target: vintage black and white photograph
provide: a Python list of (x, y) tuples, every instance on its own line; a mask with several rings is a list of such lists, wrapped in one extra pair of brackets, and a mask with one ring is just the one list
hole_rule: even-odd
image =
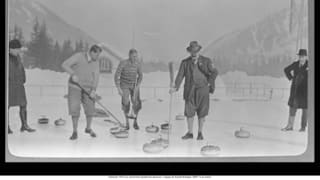
[(308, 20), (308, 0), (7, 0), (7, 4), (6, 101), (7, 112), (6, 127), (7, 148), (10, 155), (16, 158), (150, 158), (160, 159), (165, 158), (199, 158), (204, 160), (212, 157), (216, 158), (293, 157), (303, 155), (308, 147), (310, 117), (308, 97), (310, 50)]

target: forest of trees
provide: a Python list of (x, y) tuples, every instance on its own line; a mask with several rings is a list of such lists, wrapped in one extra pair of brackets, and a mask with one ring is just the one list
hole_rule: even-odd
[[(23, 63), (26, 68), (30, 68), (49, 69), (55, 71), (61, 72), (63, 71), (61, 67), (62, 62), (76, 52), (88, 50), (89, 44), (81, 40), (73, 42), (70, 40), (64, 40), (61, 44), (48, 35), (48, 31), (46, 22), (39, 23), (38, 19), (35, 18), (30, 40), (26, 43), (22, 29), (16, 24), (10, 32), (10, 39), (19, 39), (28, 49), (24, 54)], [(279, 77), (283, 76), (283, 68), (292, 63), (291, 57), (285, 56), (278, 56), (271, 59), (264, 59), (260, 57), (253, 58), (253, 60), (244, 60), (234, 61), (234, 60), (219, 56), (215, 57), (210, 57), (213, 61), (214, 65), (218, 70), (220, 75), (228, 72), (229, 71), (241, 71), (245, 72), (249, 75), (263, 76), (263, 75), (275, 77)], [(147, 61), (142, 63), (142, 68), (144, 72), (164, 71), (168, 71), (167, 62), (158, 61), (154, 62)], [(180, 61), (175, 61), (175, 69), (178, 69)]]
[(23, 63), (26, 68), (30, 68), (49, 69), (55, 71), (61, 72), (63, 71), (61, 67), (62, 62), (76, 52), (88, 50), (89, 44), (81, 40), (73, 42), (70, 40), (64, 40), (61, 44), (48, 35), (48, 31), (47, 26), (44, 20), (41, 24), (38, 20), (38, 18), (35, 18), (33, 27), (30, 39), (28, 42), (25, 40), (22, 28), (15, 24), (13, 28), (10, 33), (10, 39), (19, 39), (23, 45), (27, 47), (27, 51), (24, 54)]

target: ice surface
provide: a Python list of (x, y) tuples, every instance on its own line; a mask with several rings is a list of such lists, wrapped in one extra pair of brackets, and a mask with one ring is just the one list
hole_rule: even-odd
[[(206, 120), (203, 133), (204, 141), (197, 141), (197, 119), (194, 123), (194, 140), (180, 140), (186, 132), (186, 121), (175, 120), (176, 115), (183, 114), (184, 104), (182, 97), (182, 89), (173, 96), (173, 105), (171, 121), (172, 127), (170, 134), (170, 146), (158, 154), (147, 154), (142, 151), (143, 144), (159, 137), (167, 138), (167, 134), (158, 133), (154, 134), (145, 132), (145, 127), (153, 124), (158, 126), (169, 121), (169, 98), (168, 89), (169, 73), (144, 74), (144, 86), (151, 85), (165, 86), (162, 90), (157, 89), (157, 94), (151, 89), (146, 88), (141, 90), (141, 98), (144, 99), (139, 117), (140, 130), (134, 130), (131, 122), (131, 128), (129, 132), (129, 138), (123, 139), (117, 139), (110, 134), (109, 130), (113, 125), (104, 121), (105, 118), (95, 118), (92, 127), (97, 134), (95, 139), (84, 133), (85, 125), (85, 118), (82, 110), (79, 125), (79, 138), (75, 141), (69, 141), (72, 131), (72, 125), (67, 108), (67, 100), (63, 97), (66, 93), (67, 74), (36, 70), (27, 70), (27, 77), (28, 119), (31, 126), (38, 130), (34, 133), (19, 133), (20, 124), (18, 108), (10, 108), (10, 125), (14, 133), (8, 136), (9, 150), (14, 156), (29, 157), (155, 157), (202, 157), (200, 152), (201, 148), (209, 143), (221, 147), (220, 157), (266, 156), (299, 155), (305, 151), (307, 143), (307, 133), (298, 132), (300, 121), (301, 112), (297, 112), (295, 130), (291, 132), (283, 132), (279, 130), (285, 126), (288, 118), (287, 93), (281, 98), (260, 101), (258, 97), (251, 97), (253, 100), (234, 101), (234, 97), (222, 96), (215, 95), (211, 97), (210, 113)], [(113, 75), (104, 75), (101, 79), (98, 91), (102, 98), (101, 102), (116, 116), (123, 122), (125, 121), (121, 110), (120, 98), (115, 89), (105, 88), (113, 85)], [(243, 126), (252, 136), (247, 139), (239, 139), (234, 136), (234, 132)], [(36, 122), (41, 115), (46, 115), (50, 120), (48, 125), (41, 125)], [(53, 121), (60, 118), (68, 120), (65, 126), (55, 126)], [(31, 85), (39, 83), (49, 85), (51, 81), (55, 85), (43, 87), (41, 95), (38, 87)]]

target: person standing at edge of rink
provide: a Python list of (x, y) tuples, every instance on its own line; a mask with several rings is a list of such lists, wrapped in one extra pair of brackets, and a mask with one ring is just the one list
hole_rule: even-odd
[[(129, 59), (121, 61), (118, 66), (115, 74), (114, 79), (118, 92), (121, 97), (122, 109), (124, 113), (126, 120), (126, 124), (125, 129), (128, 130), (130, 129), (129, 124), (129, 118), (135, 119), (133, 125), (134, 129), (138, 130), (139, 128), (137, 121), (138, 114), (142, 107), (142, 103), (140, 99), (140, 93), (139, 91), (141, 82), (142, 82), (143, 75), (141, 67), (141, 63), (138, 62), (138, 53), (136, 49), (131, 49), (129, 52)], [(129, 117), (130, 108), (130, 102), (129, 95), (132, 103), (133, 114), (134, 112), (133, 117)]]
[(185, 111), (184, 113), (187, 118), (188, 132), (181, 139), (193, 139), (193, 124), (195, 113), (197, 113), (199, 126), (198, 131), (198, 135), (197, 140), (203, 140), (203, 136), (202, 131), (205, 119), (208, 114), (209, 110), (209, 93), (213, 93), (215, 88), (215, 80), (218, 74), (218, 70), (212, 66), (212, 61), (208, 58), (198, 54), (202, 47), (196, 41), (192, 41), (187, 49), (187, 51), (192, 55), (183, 60), (180, 65), (179, 71), (176, 77), (175, 82), (172, 86), (169, 92), (172, 93), (177, 92), (182, 82), (183, 78), (185, 78), (184, 93), (185, 107)]
[[(21, 61), (20, 53), (21, 51), (22, 46), (19, 40), (14, 39), (9, 42), (9, 86), (8, 90), (9, 100), (9, 106), (8, 108), (15, 106), (19, 106), (20, 107), (20, 111), (19, 113), (21, 122), (21, 126), (20, 131), (23, 132), (25, 131), (30, 132), (35, 132), (35, 129), (30, 128), (27, 123), (27, 102), (25, 89), (24, 85), (26, 81), (26, 79), (25, 70)], [(13, 133), (8, 124), (8, 133), (11, 134)]]
[[(286, 77), (292, 82), (290, 90), (290, 95), (288, 103), (289, 107), (289, 116), (288, 123), (286, 127), (281, 130), (283, 131), (293, 131), (294, 121), (297, 109), (302, 109), (301, 126), (300, 132), (304, 132), (306, 128), (307, 124), (307, 100), (308, 78), (308, 67), (307, 50), (305, 49), (300, 49), (298, 54), (297, 54), (299, 57), (298, 61), (293, 62), (291, 65), (287, 66), (284, 70)], [(293, 71), (293, 76), (292, 74)]]
[[(100, 54), (102, 51), (101, 47), (97, 45), (90, 46), (89, 52), (80, 52), (75, 54), (68, 59), (63, 62), (62, 67), (70, 76), (68, 83), (68, 102), (69, 114), (71, 115), (73, 124), (73, 133), (69, 140), (74, 140), (78, 138), (77, 130), (78, 126), (78, 122), (80, 114), (80, 106), (82, 103), (86, 117), (87, 125), (85, 131), (87, 133), (92, 137), (96, 137), (96, 133), (91, 129), (92, 119), (95, 113), (95, 103), (93, 99), (97, 98), (96, 97), (96, 90), (98, 85), (99, 77), (99, 63), (98, 59)], [(90, 93), (90, 97), (87, 95), (77, 86), (73, 83), (77, 83), (83, 87), (86, 91)]]

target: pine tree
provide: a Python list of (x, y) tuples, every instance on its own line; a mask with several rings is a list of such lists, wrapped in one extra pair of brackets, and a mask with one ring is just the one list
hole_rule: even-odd
[(42, 69), (50, 69), (50, 67), (53, 63), (52, 64), (53, 59), (52, 56), (53, 48), (52, 43), (52, 39), (48, 36), (47, 31), (47, 27), (45, 21), (40, 25), (39, 26), (38, 20), (36, 17), (35, 22), (35, 23), (33, 27), (33, 31), (31, 34), (31, 40), (28, 46), (28, 50), (27, 55), (31, 61), (32, 62), (30, 62), (33, 67), (38, 67)]
[(58, 71), (62, 72), (60, 71), (62, 70), (61, 67), (61, 49), (59, 44), (57, 40), (55, 43), (55, 45), (53, 51), (53, 59), (54, 61), (52, 63), (53, 70)]
[(39, 58), (38, 50), (39, 46), (40, 46), (38, 42), (39, 42), (39, 30), (40, 30), (38, 18), (36, 17), (34, 21), (34, 22), (31, 34), (31, 39), (27, 46), (28, 48), (28, 50), (25, 55), (25, 66), (28, 68), (33, 68), (38, 66), (37, 62)]
[(63, 43), (62, 49), (61, 52), (61, 60), (63, 61), (67, 59), (68, 58), (73, 55), (74, 51), (74, 49), (73, 49), (71, 44), (71, 40), (65, 40)]

